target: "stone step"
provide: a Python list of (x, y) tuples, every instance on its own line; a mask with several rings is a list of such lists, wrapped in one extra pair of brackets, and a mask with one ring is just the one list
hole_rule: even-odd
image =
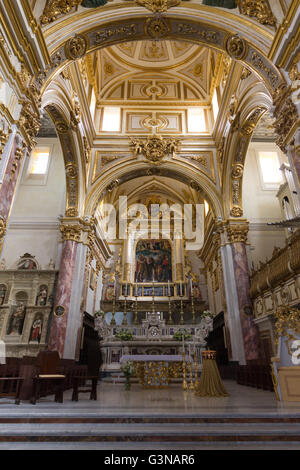
[(62, 423), (56, 418), (58, 422), (44, 423), (24, 423), (20, 427), (20, 422), (11, 424), (9, 418), (6, 418), (6, 423), (1, 422), (0, 433), (0, 442), (33, 442), (37, 439), (41, 442), (78, 442), (82, 441), (95, 442), (123, 442), (127, 441), (144, 442), (237, 442), (300, 442), (300, 422), (287, 422), (286, 418), (276, 423), (271, 419), (263, 423), (247, 422), (216, 422), (182, 423), (178, 422), (175, 427), (173, 423), (153, 423), (145, 421), (138, 423), (125, 422), (121, 423), (115, 422), (87, 423), (83, 417), (80, 423)]

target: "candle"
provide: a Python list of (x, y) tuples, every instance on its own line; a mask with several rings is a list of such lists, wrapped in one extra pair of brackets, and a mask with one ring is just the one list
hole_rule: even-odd
[(138, 296), (138, 287), (136, 282), (136, 296)]
[(182, 281), (180, 281), (180, 295), (183, 295), (182, 288)]
[(168, 279), (168, 296), (170, 296), (170, 282)]
[(189, 342), (189, 357), (191, 357), (191, 346)]
[(192, 279), (190, 279), (190, 283), (191, 293), (193, 292), (193, 288)]
[(127, 296), (127, 283), (126, 281), (125, 290), (125, 296)]
[(184, 340), (184, 333), (182, 333), (183, 349), (183, 355), (185, 351)]

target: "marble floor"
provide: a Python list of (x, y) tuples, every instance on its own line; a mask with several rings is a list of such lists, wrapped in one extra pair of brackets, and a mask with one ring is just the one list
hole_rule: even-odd
[[(239, 385), (232, 381), (223, 381), (230, 396), (222, 398), (197, 398), (192, 391), (184, 392), (180, 385), (173, 385), (167, 389), (142, 389), (140, 385), (134, 383), (130, 391), (124, 391), (124, 384), (100, 383), (98, 387), (98, 401), (89, 401), (87, 395), (81, 395), (78, 402), (71, 402), (71, 391), (64, 392), (64, 404), (55, 403), (52, 397), (43, 398), (34, 406), (26, 401), (17, 406), (7, 398), (0, 399), (0, 450), (18, 449), (83, 450), (203, 450), (270, 449), (275, 450), (300, 449), (300, 403), (277, 402), (274, 393)], [(223, 435), (227, 436), (228, 442), (224, 442)], [(8, 442), (4, 441), (9, 436)]]
[(208, 398), (196, 397), (192, 391), (184, 392), (180, 385), (173, 385), (165, 389), (143, 389), (139, 384), (133, 384), (130, 391), (124, 391), (124, 384), (99, 383), (98, 388), (98, 401), (92, 401), (88, 400), (87, 394), (80, 395), (79, 402), (71, 402), (72, 391), (64, 392), (64, 403), (60, 404), (53, 401), (53, 397), (41, 398), (34, 407), (28, 402), (23, 402), (17, 407), (12, 400), (5, 398), (0, 398), (0, 417), (21, 416), (30, 412), (30, 416), (39, 415), (60, 416), (62, 412), (64, 416), (80, 415), (81, 413), (85, 416), (91, 415), (112, 416), (182, 416), (193, 417), (198, 415), (205, 416), (215, 415), (222, 416), (256, 416), (265, 415), (295, 416), (300, 417), (300, 402), (278, 402), (274, 393), (254, 388), (239, 385), (233, 381), (223, 381), (229, 395), (228, 397), (214, 398)]

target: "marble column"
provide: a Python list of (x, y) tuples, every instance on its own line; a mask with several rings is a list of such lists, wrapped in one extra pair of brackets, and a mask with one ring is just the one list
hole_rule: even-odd
[[(17, 134), (12, 134), (7, 144), (2, 157), (3, 161), (6, 161), (6, 166), (3, 172), (2, 184), (0, 186), (0, 255), (2, 250), (5, 233), (6, 233), (7, 223), (9, 217), (16, 192), (17, 185), (19, 178), (23, 157), (25, 152), (25, 148), (22, 144), (21, 138)], [(5, 158), (5, 152), (9, 153)]]
[(248, 262), (246, 250), (246, 242), (248, 230), (248, 224), (241, 225), (232, 225), (227, 227), (227, 233), (229, 241), (231, 245), (234, 273), (241, 323), (245, 355), (246, 362), (259, 359), (260, 355), (260, 343), (258, 327), (255, 325), (254, 321), (252, 305), (250, 294), (250, 280)]
[[(60, 265), (55, 298), (54, 305), (54, 310), (51, 325), (50, 335), (48, 343), (48, 348), (51, 350), (57, 350), (62, 358), (64, 354), (65, 344), (67, 331), (68, 319), (70, 311), (70, 307), (72, 288), (77, 250), (77, 244), (75, 240), (64, 240), (63, 245)], [(60, 309), (57, 307), (63, 307)]]

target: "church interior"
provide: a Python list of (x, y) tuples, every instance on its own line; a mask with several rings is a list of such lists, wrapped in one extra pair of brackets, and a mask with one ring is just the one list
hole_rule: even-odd
[(297, 448), (300, 440), (300, 56), (299, 0), (3, 0), (0, 4), (0, 416), (0, 449), (146, 449)]

